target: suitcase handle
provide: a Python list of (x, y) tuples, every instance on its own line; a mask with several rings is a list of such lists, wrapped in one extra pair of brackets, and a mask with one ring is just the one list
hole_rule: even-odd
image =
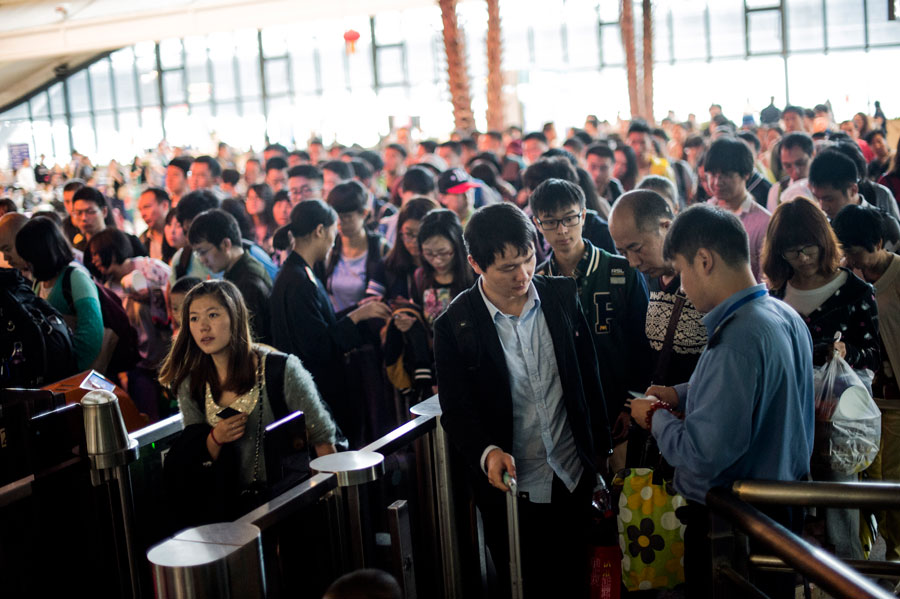
[(519, 493), (516, 479), (508, 472), (504, 472), (502, 479), (509, 489), (506, 495), (507, 511), (507, 521), (509, 537), (509, 559), (512, 599), (523, 599), (522, 576), (518, 504)]

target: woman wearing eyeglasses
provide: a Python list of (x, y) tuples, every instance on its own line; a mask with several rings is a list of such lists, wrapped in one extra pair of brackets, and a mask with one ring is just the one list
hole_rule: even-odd
[[(770, 293), (792, 306), (805, 319), (814, 343), (813, 364), (820, 367), (830, 359), (835, 348), (853, 369), (877, 370), (880, 366), (878, 339), (877, 310), (873, 287), (845, 268), (840, 267), (842, 253), (835, 235), (824, 213), (810, 200), (801, 197), (778, 206), (771, 218), (762, 255), (762, 268), (770, 284)], [(824, 542), (839, 558), (863, 559), (859, 535), (859, 510), (830, 508), (824, 510)], [(812, 477), (820, 481), (856, 481), (858, 476), (837, 474), (820, 463), (813, 454)], [(841, 332), (841, 341), (834, 341), (835, 332)]]
[(415, 282), (417, 289), (416, 301), (423, 307), (425, 318), (429, 325), (433, 326), (434, 320), (444, 312), (454, 297), (474, 283), (474, 275), (467, 259), (467, 255), (462, 235), (463, 230), (457, 215), (449, 209), (432, 210), (422, 219), (418, 236), (418, 240), (422, 265), (415, 273)]

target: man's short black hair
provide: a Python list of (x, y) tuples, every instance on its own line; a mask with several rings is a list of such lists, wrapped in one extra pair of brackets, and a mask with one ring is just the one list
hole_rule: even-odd
[(845, 251), (854, 246), (865, 248), (869, 252), (875, 252), (877, 244), (885, 242), (885, 219), (880, 210), (869, 208), (854, 204), (849, 204), (841, 209), (831, 222), (832, 228)]
[(182, 171), (185, 177), (187, 176), (193, 162), (192, 158), (188, 156), (179, 156), (174, 158), (169, 162), (167, 166), (172, 166), (176, 167)]
[(551, 148), (541, 154), (540, 158), (552, 158), (559, 157), (567, 159), (573, 167), (578, 167), (578, 159), (573, 153), (563, 148)]
[(116, 229), (111, 228), (107, 228), (93, 235), (88, 244), (88, 248), (92, 254), (99, 257), (104, 268), (107, 268), (113, 264), (120, 264), (124, 263), (126, 259), (133, 257), (133, 249), (130, 241), (126, 234)]
[(573, 136), (574, 137), (581, 140), (585, 145), (589, 145), (595, 141), (591, 135), (585, 131), (579, 130), (574, 133)]
[(482, 134), (498, 142), (502, 142), (503, 138), (502, 132), (495, 130), (490, 130)]
[(222, 168), (218, 161), (213, 157), (205, 155), (201, 155), (193, 159), (192, 164), (197, 163), (201, 163), (207, 165), (210, 175), (215, 179), (219, 178), (222, 173)]
[(627, 130), (627, 135), (630, 135), (632, 133), (640, 133), (650, 135), (652, 131), (648, 124), (644, 120), (637, 119), (632, 121)]
[(355, 178), (361, 181), (367, 181), (371, 180), (373, 176), (373, 172), (372, 168), (368, 162), (360, 158), (354, 158), (349, 162)]
[(804, 132), (792, 132), (784, 136), (780, 141), (780, 146), (782, 150), (789, 150), (795, 148), (800, 148), (803, 152), (809, 156), (813, 156), (815, 147), (812, 137), (808, 134)]
[(799, 106), (793, 105), (787, 105), (782, 112), (782, 117), (788, 113), (794, 113), (798, 115), (802, 118), (805, 116), (805, 109)]
[(747, 234), (740, 220), (731, 212), (706, 204), (697, 204), (688, 208), (676, 216), (666, 236), (663, 247), (664, 259), (672, 261), (678, 253), (692, 265), (698, 249), (703, 248), (716, 253), (732, 268), (750, 264), (749, 242)]
[(544, 133), (536, 131), (526, 134), (522, 139), (523, 144), (525, 141), (534, 140), (538, 141), (546, 145), (549, 145), (548, 139)]
[(203, 211), (194, 218), (188, 233), (189, 242), (193, 245), (205, 241), (217, 247), (221, 245), (224, 239), (229, 239), (233, 247), (241, 247), (241, 241), (242, 237), (238, 223), (235, 217), (220, 208)]
[(810, 165), (809, 174), (809, 184), (816, 187), (828, 185), (838, 190), (844, 190), (848, 188), (859, 180), (857, 168), (853, 161), (838, 150), (828, 148), (817, 155)]
[(158, 187), (148, 187), (140, 194), (142, 195), (150, 193), (154, 196), (154, 200), (158, 203), (166, 203), (171, 204), (171, 199), (168, 193), (165, 189)]
[(589, 145), (585, 152), (585, 157), (593, 155), (602, 158), (609, 158), (614, 164), (615, 160), (615, 152), (607, 143), (599, 142)]
[(287, 172), (287, 176), (289, 179), (293, 177), (301, 177), (310, 180), (316, 180), (321, 182), (323, 178), (321, 171), (315, 166), (309, 164), (305, 165), (297, 165), (290, 168)]
[(540, 218), (541, 214), (552, 214), (576, 204), (580, 212), (585, 208), (585, 194), (579, 185), (565, 180), (552, 178), (543, 182), (534, 189), (529, 199), (532, 214)]
[(712, 143), (706, 155), (704, 166), (707, 173), (736, 173), (742, 177), (748, 177), (753, 171), (754, 165), (753, 156), (749, 148), (742, 141), (727, 137), (722, 137)]
[(686, 150), (688, 148), (699, 147), (704, 147), (706, 144), (704, 138), (700, 135), (694, 134), (688, 136), (685, 141), (683, 146)]
[(565, 140), (562, 147), (566, 149), (573, 153), (580, 153), (584, 151), (585, 146), (584, 142), (580, 139), (574, 136)]
[(471, 137), (463, 137), (459, 142), (462, 148), (464, 148), (472, 152), (477, 152), (477, 142)]
[(462, 156), (462, 145), (460, 142), (451, 140), (440, 143), (438, 147), (448, 149), (457, 156)]
[(871, 145), (874, 141), (875, 137), (880, 136), (886, 139), (886, 135), (881, 129), (876, 129), (869, 132), (864, 136), (864, 140)]
[(63, 188), (63, 192), (73, 192), (77, 191), (86, 185), (85, 181), (81, 179), (77, 178), (73, 178), (66, 182)]
[(438, 146), (437, 142), (433, 140), (424, 140), (419, 142), (419, 145), (424, 148), (426, 153), (433, 154)]
[(749, 131), (739, 131), (736, 136), (742, 140), (751, 144), (752, 144), (756, 152), (760, 152), (761, 144), (758, 137), (753, 133)]
[(286, 157), (288, 155), (288, 151), (286, 147), (278, 142), (274, 144), (269, 144), (264, 148), (263, 152), (267, 152), (272, 151), (279, 153), (282, 157)]
[(192, 220), (199, 214), (207, 210), (219, 207), (219, 202), (216, 196), (210, 190), (200, 189), (189, 193), (182, 197), (176, 208), (178, 222), (184, 227), (185, 222)]
[(463, 235), (468, 253), (483, 271), (489, 268), (496, 260), (498, 256), (502, 256), (508, 246), (513, 248), (522, 256), (533, 250), (536, 233), (534, 226), (528, 217), (515, 205), (504, 202), (483, 207), (475, 212), (470, 218)]
[(366, 162), (373, 172), (374, 173), (380, 172), (384, 167), (384, 162), (381, 156), (376, 152), (369, 150), (364, 150), (359, 153), (358, 158)]
[(343, 181), (349, 180), (353, 178), (353, 174), (350, 166), (348, 163), (338, 160), (330, 160), (321, 165), (321, 170), (327, 170), (335, 174)]
[(410, 192), (419, 195), (428, 195), (434, 192), (436, 188), (435, 178), (431, 170), (420, 166), (413, 166), (408, 169), (401, 180), (400, 189), (404, 192)]
[(404, 159), (408, 156), (408, 152), (406, 148), (402, 145), (397, 143), (392, 143), (387, 145), (385, 149), (389, 149), (394, 151), (400, 154)]
[(614, 213), (619, 205), (628, 207), (632, 213), (636, 229), (642, 232), (655, 232), (659, 230), (660, 222), (665, 219), (671, 220), (675, 217), (671, 206), (663, 196), (654, 190), (648, 189), (636, 189), (622, 194), (615, 204)]
[(293, 150), (288, 154), (289, 158), (291, 156), (299, 158), (308, 162), (311, 158), (308, 152), (304, 150)]
[(368, 195), (364, 186), (359, 181), (353, 180), (349, 180), (338, 184), (329, 192), (327, 201), (338, 214), (344, 214), (354, 212), (360, 212), (366, 210)]
[(288, 163), (283, 157), (279, 156), (274, 156), (267, 161), (265, 167), (266, 174), (267, 173), (272, 170), (286, 170), (288, 167)]
[(667, 142), (670, 140), (669, 136), (664, 129), (660, 128), (652, 128), (651, 132), (652, 136), (660, 138)]
[(88, 186), (83, 186), (73, 194), (72, 202), (83, 201), (92, 202), (101, 210), (108, 207), (108, 202), (105, 196), (96, 188)]
[(309, 140), (307, 147), (314, 145), (318, 145), (322, 146), (324, 145), (322, 139), (317, 137), (314, 137)]
[(826, 149), (836, 151), (843, 154), (853, 161), (857, 169), (857, 180), (865, 179), (867, 174), (867, 163), (858, 144), (851, 139), (850, 141), (839, 141), (827, 147)]
[(240, 178), (240, 173), (235, 169), (229, 169), (223, 169), (222, 174), (222, 180), (224, 184), (235, 185), (239, 182)]
[(562, 157), (556, 157), (552, 158), (541, 158), (527, 168), (522, 175), (523, 185), (529, 189), (536, 189), (540, 184), (549, 179), (554, 178), (566, 180), (578, 184), (578, 178), (577, 172), (568, 160)]

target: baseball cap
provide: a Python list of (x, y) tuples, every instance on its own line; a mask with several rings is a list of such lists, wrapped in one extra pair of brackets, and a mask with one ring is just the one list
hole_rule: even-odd
[(442, 173), (438, 179), (438, 189), (441, 194), (460, 194), (464, 193), (470, 189), (479, 186), (477, 183), (473, 182), (465, 170), (458, 168), (453, 168)]

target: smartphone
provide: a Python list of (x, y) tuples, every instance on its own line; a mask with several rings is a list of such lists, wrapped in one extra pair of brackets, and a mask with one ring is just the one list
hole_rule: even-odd
[(226, 419), (231, 417), (243, 413), (230, 407), (227, 407), (217, 413), (217, 417), (221, 419)]
[(651, 399), (651, 398), (642, 393), (641, 393), (634, 391), (630, 391), (628, 392), (630, 396), (636, 399)]

